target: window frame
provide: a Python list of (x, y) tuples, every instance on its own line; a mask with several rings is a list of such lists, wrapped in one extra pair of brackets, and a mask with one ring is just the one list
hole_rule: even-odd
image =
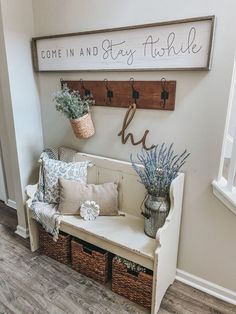
[(228, 177), (227, 179), (223, 177), (223, 170), (226, 150), (227, 148), (227, 144), (229, 137), (228, 131), (229, 129), (231, 115), (233, 106), (236, 105), (236, 55), (234, 58), (234, 63), (231, 82), (227, 113), (222, 147), (220, 163), (218, 175), (218, 178), (212, 182), (213, 190), (214, 195), (226, 206), (236, 215), (236, 187), (233, 186), (233, 183), (236, 171), (236, 130), (233, 138), (232, 147)]

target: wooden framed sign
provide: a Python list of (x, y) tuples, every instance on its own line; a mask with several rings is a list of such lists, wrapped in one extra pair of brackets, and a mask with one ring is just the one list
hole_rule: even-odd
[(158, 70), (209, 70), (211, 61), (213, 34), (215, 16), (209, 16), (159, 23), (103, 30), (68, 34), (33, 38), (32, 42), (34, 65), (36, 71), (109, 71)]

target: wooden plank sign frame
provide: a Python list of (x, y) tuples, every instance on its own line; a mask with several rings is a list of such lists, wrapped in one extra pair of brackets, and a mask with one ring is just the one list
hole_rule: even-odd
[(48, 71), (131, 71), (136, 70), (140, 71), (147, 70), (209, 70), (211, 64), (212, 46), (215, 16), (202, 17), (166, 22), (142, 25), (75, 33), (51, 36), (32, 38), (32, 46), (34, 65), (35, 70), (43, 72)]
[[(61, 80), (61, 86), (65, 84), (72, 90), (79, 91), (81, 95), (85, 95), (86, 91), (89, 91), (94, 97), (96, 106), (116, 107), (127, 108), (135, 102), (138, 109), (147, 109), (170, 110), (174, 110), (175, 106), (176, 81), (168, 81), (164, 80), (160, 81), (136, 81), (132, 80), (128, 81), (85, 81)], [(134, 92), (138, 93), (138, 97), (136, 100)], [(109, 97), (109, 91), (112, 92), (112, 97)]]

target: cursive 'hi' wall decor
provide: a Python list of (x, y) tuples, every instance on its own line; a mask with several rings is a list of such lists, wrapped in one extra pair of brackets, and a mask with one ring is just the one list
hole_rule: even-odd
[(157, 70), (171, 70), (175, 69), (182, 70), (209, 70), (211, 62), (212, 46), (215, 16), (210, 16), (144, 25), (77, 33), (33, 38), (32, 41), (32, 48), (35, 71), (110, 71)]

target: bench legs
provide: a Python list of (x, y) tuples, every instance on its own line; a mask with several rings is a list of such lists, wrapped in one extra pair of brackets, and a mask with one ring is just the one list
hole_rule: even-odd
[(36, 220), (32, 218), (32, 213), (28, 206), (26, 206), (27, 208), (28, 226), (29, 230), (30, 242), (31, 251), (33, 252), (37, 250), (39, 247), (39, 241), (38, 226)]

